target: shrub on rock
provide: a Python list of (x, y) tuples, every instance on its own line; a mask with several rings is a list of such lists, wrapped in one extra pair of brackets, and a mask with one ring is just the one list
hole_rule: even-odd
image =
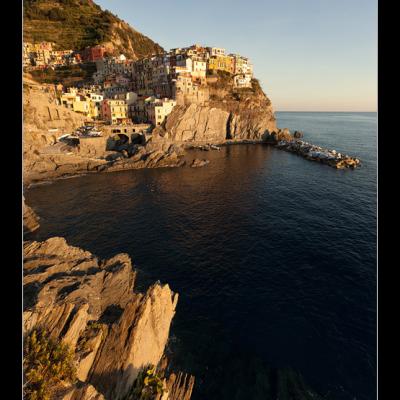
[(34, 329), (27, 336), (24, 341), (24, 358), (23, 362), (24, 372), (24, 400), (50, 400), (51, 390), (61, 382), (75, 382), (76, 372), (73, 359), (73, 354), (68, 345), (51, 338), (46, 330)]

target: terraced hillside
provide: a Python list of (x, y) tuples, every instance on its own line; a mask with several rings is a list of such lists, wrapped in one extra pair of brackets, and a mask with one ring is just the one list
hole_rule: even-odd
[(80, 50), (87, 46), (101, 44), (105, 45), (110, 54), (124, 54), (130, 58), (135, 59), (163, 51), (162, 47), (144, 35), (136, 31), (128, 24), (107, 10), (103, 10), (91, 0), (24, 0), (23, 4), (24, 14), (24, 41), (31, 42), (49, 41), (54, 43), (58, 49), (69, 49)]

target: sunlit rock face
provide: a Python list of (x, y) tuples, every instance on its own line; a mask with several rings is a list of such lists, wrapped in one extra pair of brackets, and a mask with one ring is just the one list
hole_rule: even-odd
[(145, 294), (133, 292), (136, 273), (133, 268), (130, 257), (126, 254), (119, 254), (109, 260), (100, 260), (89, 252), (69, 245), (63, 238), (53, 237), (43, 242), (29, 241), (24, 243), (24, 328), (25, 334), (34, 328), (45, 327), (50, 335), (68, 344), (75, 353), (78, 380), (91, 385), (73, 387), (65, 396), (82, 396), (99, 400), (103, 398), (121, 399), (128, 393), (141, 368), (150, 364), (157, 365), (161, 361), (168, 338), (171, 322), (174, 315), (179, 295), (172, 292), (168, 285), (155, 284), (150, 287)]

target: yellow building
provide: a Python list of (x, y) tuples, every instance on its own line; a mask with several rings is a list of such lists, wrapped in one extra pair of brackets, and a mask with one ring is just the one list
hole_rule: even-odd
[(90, 101), (88, 101), (85, 97), (81, 96), (76, 96), (75, 100), (73, 103), (73, 110), (76, 112), (84, 114), (85, 116), (89, 116), (90, 110)]
[(78, 88), (70, 87), (67, 92), (60, 95), (60, 101), (61, 105), (71, 109), (76, 112), (83, 114), (87, 117), (92, 118), (97, 118), (100, 116), (101, 112), (103, 96), (97, 93), (85, 93), (83, 90), (78, 92)]
[(241, 56), (237, 54), (230, 54), (228, 55), (232, 57), (234, 66), (234, 74), (243, 74), (252, 75), (253, 73), (253, 67), (249, 59), (245, 57)]
[(98, 119), (101, 115), (102, 103), (103, 99), (103, 95), (96, 93), (90, 93), (86, 95), (87, 100), (89, 104), (89, 112), (88, 116), (94, 119)]
[(73, 109), (74, 108), (73, 105), (76, 100), (77, 96), (77, 93), (73, 91), (73, 92), (62, 93), (62, 94), (60, 97), (61, 104), (66, 107), (69, 108)]
[(234, 61), (232, 57), (228, 56), (213, 56), (208, 59), (207, 68), (209, 70), (218, 70), (225, 71), (231, 73), (235, 72), (234, 71)]
[(123, 123), (127, 122), (129, 118), (128, 117), (128, 105), (126, 100), (113, 99), (104, 99), (102, 102), (102, 118), (112, 124)]

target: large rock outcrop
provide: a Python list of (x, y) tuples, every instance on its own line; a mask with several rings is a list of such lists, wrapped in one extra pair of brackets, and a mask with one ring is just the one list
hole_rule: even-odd
[(221, 76), (208, 79), (207, 89), (210, 94), (210, 100), (200, 104), (195, 103), (175, 106), (164, 125), (156, 128), (153, 132), (153, 141), (196, 142), (222, 143), (226, 141), (244, 141), (248, 140), (261, 141), (270, 133), (277, 130), (275, 117), (271, 102), (261, 89), (257, 80), (252, 80), (252, 88), (242, 89), (235, 89), (232, 85), (232, 77)]
[[(133, 292), (136, 273), (127, 254), (119, 254), (107, 260), (100, 260), (89, 252), (67, 244), (64, 238), (55, 237), (42, 242), (30, 241), (24, 242), (24, 332), (28, 333), (34, 328), (42, 327), (46, 329), (52, 337), (67, 343), (74, 352), (79, 383), (66, 389), (62, 399), (106, 399), (119, 400), (128, 394), (140, 370), (148, 365), (158, 365), (163, 355), (178, 300), (178, 294), (172, 292), (168, 285), (153, 284), (145, 294)], [(192, 391), (193, 383), (189, 378), (187, 387)]]

